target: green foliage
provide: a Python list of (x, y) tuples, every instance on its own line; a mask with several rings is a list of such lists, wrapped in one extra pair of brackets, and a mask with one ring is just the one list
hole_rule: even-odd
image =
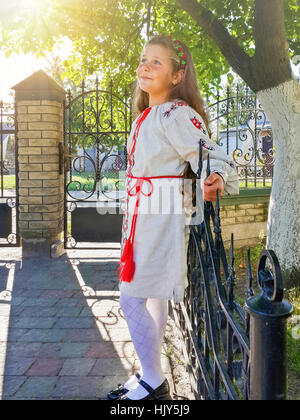
[[(221, 84), (220, 76), (229, 72), (230, 66), (215, 44), (189, 15), (183, 11), (177, 0), (48, 0), (12, 0), (1, 7), (0, 48), (8, 54), (21, 51), (30, 52), (40, 55), (52, 50), (56, 42), (64, 37), (71, 39), (74, 47), (74, 52), (65, 62), (63, 76), (78, 83), (83, 78), (96, 72), (100, 73), (102, 86), (109, 86), (109, 82), (112, 78), (121, 91), (133, 81), (141, 50), (146, 39), (154, 33), (167, 32), (179, 38), (190, 47), (196, 66), (201, 92), (208, 94)], [(227, 29), (249, 56), (254, 54), (253, 30), (254, 4), (253, 0), (202, 0), (201, 5), (211, 11)], [(291, 56), (299, 53), (299, 5), (298, 0), (285, 0), (286, 25)]]
[[(82, 90), (74, 89), (69, 91), (68, 100), (68, 107), (66, 115), (66, 132), (70, 149), (70, 154), (76, 155), (78, 146), (83, 147), (85, 151), (93, 147), (97, 147), (100, 153), (105, 153), (109, 155), (118, 151), (123, 150), (126, 143), (126, 139), (129, 134), (130, 122), (130, 104), (127, 98), (112, 95), (110, 90), (100, 90), (97, 81), (95, 85), (89, 84), (82, 86)], [(111, 86), (112, 92), (115, 89)]]
[(300, 11), (300, 4), (299, 0), (284, 0), (284, 10), (286, 22), (286, 29), (287, 37), (290, 49), (290, 53), (291, 57), (296, 55), (300, 55), (300, 41), (299, 37), (300, 31), (300, 17), (299, 19)]

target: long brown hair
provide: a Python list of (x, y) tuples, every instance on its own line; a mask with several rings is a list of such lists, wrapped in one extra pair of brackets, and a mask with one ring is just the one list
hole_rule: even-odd
[[(201, 116), (205, 124), (210, 136), (211, 136), (211, 132), (209, 128), (209, 117), (204, 108), (204, 102), (199, 90), (195, 67), (191, 54), (187, 46), (183, 42), (179, 41), (184, 53), (186, 56), (186, 63), (182, 80), (179, 84), (175, 85), (170, 92), (168, 100), (171, 101), (175, 99), (183, 100)], [(172, 64), (173, 75), (180, 70), (181, 64), (180, 59), (174, 46), (172, 41), (169, 37), (162, 35), (152, 37), (145, 45), (145, 47), (149, 45), (161, 45), (169, 51)], [(147, 92), (142, 91), (136, 82), (133, 100), (133, 114), (138, 115), (149, 106), (149, 96)], [(195, 179), (196, 175), (192, 170), (189, 162), (188, 161), (182, 176), (187, 179)]]

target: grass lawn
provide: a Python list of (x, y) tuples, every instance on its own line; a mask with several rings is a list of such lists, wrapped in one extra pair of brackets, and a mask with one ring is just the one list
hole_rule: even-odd
[(263, 183), (262, 181), (257, 181), (256, 184), (256, 186), (254, 182), (249, 182), (248, 180), (247, 187), (246, 186), (246, 182), (244, 181), (240, 181), (239, 186), (244, 189), (261, 188), (271, 188), (272, 186), (272, 182), (267, 182)]
[(290, 301), (294, 308), (294, 312), (292, 317), (288, 321), (287, 351), (288, 361), (288, 398), (292, 400), (300, 400), (300, 286), (287, 291), (285, 295), (285, 298)]
[[(70, 184), (69, 189), (71, 191), (76, 191), (78, 186), (77, 182), (81, 182), (80, 190), (83, 190), (83, 188), (90, 190), (93, 188), (94, 183), (93, 179), (89, 179), (89, 176), (93, 177), (94, 173), (85, 173), (78, 175), (73, 175), (72, 184)], [(102, 179), (102, 184), (105, 191), (109, 188), (109, 185), (113, 185), (115, 189), (118, 181), (119, 181), (119, 186), (120, 190), (124, 190), (124, 178), (117, 178), (113, 175), (109, 175)], [(16, 183), (16, 179), (15, 175), (3, 175), (3, 183), (4, 189), (11, 190), (15, 189)], [(0, 180), (0, 189), (1, 187), (1, 178)]]
[[(72, 178), (72, 183), (69, 185), (68, 190), (70, 191), (74, 191), (78, 190), (79, 191), (84, 189), (87, 190), (92, 190), (92, 189), (94, 185), (94, 180), (93, 175), (95, 174), (88, 174), (84, 173), (86, 174), (76, 175), (74, 174)], [(102, 180), (102, 186), (104, 190), (108, 190), (110, 186), (112, 186), (114, 190), (115, 190), (118, 185), (121, 191), (125, 189), (125, 183), (124, 179), (120, 178), (116, 178), (112, 175), (110, 176), (104, 177)], [(89, 176), (91, 176), (90, 180)], [(80, 184), (77, 183), (79, 182)], [(77, 188), (80, 187), (79, 189)]]
[[(3, 178), (3, 185), (4, 189), (11, 190), (15, 189), (16, 180), (15, 175), (4, 175)], [(1, 177), (0, 179), (0, 188), (1, 186)]]

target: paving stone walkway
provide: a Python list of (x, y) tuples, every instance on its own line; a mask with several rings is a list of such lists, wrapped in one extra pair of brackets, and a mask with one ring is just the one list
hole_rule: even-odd
[[(111, 249), (92, 251), (80, 250), (70, 251), (59, 259), (30, 259), (22, 260), (20, 248), (12, 249), (0, 248), (0, 399), (6, 400), (41, 399), (106, 399), (107, 392), (130, 376), (140, 367), (132, 344), (127, 326), (119, 306), (119, 295), (117, 279), (115, 275), (120, 250), (112, 245)], [(167, 346), (165, 342), (162, 356), (165, 373), (173, 388), (171, 369), (167, 353)]]

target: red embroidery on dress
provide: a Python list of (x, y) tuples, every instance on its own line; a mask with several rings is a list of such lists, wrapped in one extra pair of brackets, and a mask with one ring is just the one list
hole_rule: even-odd
[(202, 124), (196, 117), (195, 117), (191, 119), (191, 121), (200, 131)]
[(200, 130), (202, 130), (202, 131), (205, 135), (207, 134), (205, 129), (203, 127), (203, 123), (199, 121), (196, 117), (192, 118), (191, 117), (191, 121), (194, 125), (194, 126)]
[(216, 149), (212, 146), (207, 145), (206, 141), (202, 139), (200, 139), (198, 143), (202, 145), (202, 147), (203, 147), (208, 150), (213, 151)]
[(178, 107), (187, 106), (189, 105), (186, 102), (182, 101), (178, 101), (173, 104), (171, 108), (163, 113), (163, 116), (169, 118), (170, 115), (173, 110), (178, 109)]

